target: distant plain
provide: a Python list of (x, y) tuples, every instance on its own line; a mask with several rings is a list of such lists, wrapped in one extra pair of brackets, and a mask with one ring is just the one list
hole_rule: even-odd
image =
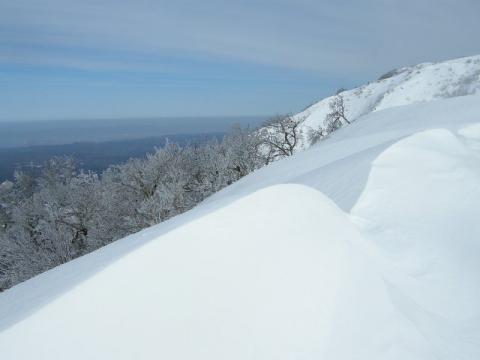
[(0, 122), (0, 182), (12, 178), (15, 169), (23, 169), (38, 170), (42, 163), (54, 156), (71, 156), (75, 158), (82, 169), (100, 172), (110, 165), (121, 163), (132, 157), (143, 157), (146, 153), (154, 151), (155, 147), (162, 147), (167, 140), (181, 144), (185, 144), (189, 142), (199, 142), (214, 138), (221, 138), (234, 124), (253, 127), (257, 126), (266, 118), (261, 116), (231, 117), (205, 117), (193, 118), (189, 117), (146, 119), (105, 119), (5, 122)]

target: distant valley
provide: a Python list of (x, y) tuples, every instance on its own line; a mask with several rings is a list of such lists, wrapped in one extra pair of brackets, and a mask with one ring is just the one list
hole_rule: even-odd
[(97, 172), (101, 172), (110, 165), (121, 163), (133, 157), (142, 157), (149, 152), (153, 152), (155, 148), (164, 146), (167, 140), (180, 144), (205, 141), (209, 139), (220, 138), (235, 124), (254, 127), (261, 123), (266, 118), (259, 116), (257, 117), (219, 117), (191, 118), (187, 117), (177, 118), (143, 119), (115, 119), (56, 121), (40, 121), (9, 123), (0, 121), (0, 182), (12, 179), (15, 170), (20, 169), (37, 172), (45, 161), (55, 156), (72, 156), (78, 163), (80, 168)]
[(109, 141), (97, 143), (93, 142), (83, 142), (70, 144), (52, 145), (41, 145), (22, 147), (0, 149), (0, 183), (6, 180), (12, 180), (15, 170), (22, 170), (38, 172), (44, 162), (49, 159), (56, 156), (71, 156), (76, 160), (80, 168), (93, 171), (99, 173), (104, 170), (110, 165), (119, 164), (133, 157), (142, 157), (159, 147), (163, 147), (167, 140), (181, 145), (183, 144), (201, 142), (216, 138), (221, 138), (224, 132), (217, 132), (213, 133), (188, 135), (190, 134), (169, 135), (139, 139)]

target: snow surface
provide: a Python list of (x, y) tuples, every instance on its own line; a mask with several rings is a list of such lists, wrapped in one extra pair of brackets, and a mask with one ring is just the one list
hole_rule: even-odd
[[(351, 90), (347, 90), (341, 93), (345, 101), (346, 115), (350, 121), (354, 121), (360, 117), (369, 113), (398, 106), (407, 105), (419, 102), (427, 102), (435, 100), (476, 94), (480, 94), (480, 55), (436, 63), (425, 63), (410, 67), (398, 69), (376, 81)], [(326, 115), (330, 112), (329, 103), (333, 97), (326, 97), (295, 116), (299, 119), (303, 119), (302, 131), (307, 134), (309, 129), (315, 129), (323, 125)], [(307, 146), (305, 141), (303, 146)]]
[[(0, 294), (0, 359), (263, 359), (405, 360), (480, 359), (480, 221), (480, 94), (442, 99), (414, 92), (417, 102), (407, 105), (389, 99), (391, 107), (370, 111), (316, 146), (253, 173), (215, 195), (191, 211), (35, 277)], [(462, 77), (467, 58), (454, 63), (450, 85)], [(422, 64), (418, 70), (426, 74), (437, 65)], [(388, 81), (393, 82), (411, 72), (403, 69)]]

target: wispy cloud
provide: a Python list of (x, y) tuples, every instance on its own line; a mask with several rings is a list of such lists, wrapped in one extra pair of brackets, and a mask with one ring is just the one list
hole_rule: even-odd
[[(200, 56), (241, 60), (296, 68), (317, 72), (350, 73), (357, 74), (383, 70), (384, 64), (393, 66), (430, 59), (447, 58), (480, 51), (480, 46), (472, 36), (480, 32), (479, 12), (480, 2), (473, 0), (407, 0), (321, 1), (301, 0), (297, 1), (273, 0), (242, 1), (196, 0), (165, 1), (133, 0), (118, 1), (32, 0), (2, 1), (0, 19), (3, 28), (0, 43), (16, 43), (25, 46), (34, 45), (75, 46), (102, 52), (129, 51), (157, 58), (171, 54), (194, 53)], [(92, 66), (92, 54), (87, 52), (75, 54), (75, 60), (58, 53), (42, 54), (42, 61), (63, 62), (68, 66)], [(11, 51), (10, 57), (2, 56), (3, 61), (31, 61), (36, 55), (0, 45), (3, 51)], [(131, 67), (131, 59), (97, 59), (93, 62), (101, 67), (110, 64), (116, 68), (123, 63)], [(150, 65), (138, 63), (133, 65), (140, 67)]]
[(248, 114), (281, 112), (298, 110), (313, 99), (330, 93), (340, 86), (351, 86), (370, 79), (392, 68), (424, 61), (432, 61), (480, 53), (480, 43), (476, 41), (480, 30), (480, 0), (192, 0), (0, 0), (0, 119), (95, 116), (174, 115)]

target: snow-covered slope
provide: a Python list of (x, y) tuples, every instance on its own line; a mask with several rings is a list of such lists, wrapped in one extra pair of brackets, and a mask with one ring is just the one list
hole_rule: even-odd
[(0, 294), (0, 353), (2, 359), (233, 359), (329, 359), (333, 360), (480, 359), (480, 227), (478, 205), (480, 201), (480, 94), (418, 103), (370, 112), (311, 148), (264, 168), (231, 185), (191, 211), (35, 277)]
[[(418, 102), (422, 102), (480, 93), (480, 56), (472, 56), (438, 63), (425, 63), (410, 67), (398, 69), (384, 75), (378, 80), (351, 90), (347, 90), (341, 93), (345, 101), (346, 115), (349, 120), (353, 121), (362, 116), (372, 112), (398, 106), (406, 105)], [(296, 115), (300, 119), (304, 119), (304, 130), (315, 129), (323, 125), (326, 115), (330, 112), (329, 105), (332, 97), (328, 97), (309, 107), (302, 112)]]
[(316, 188), (333, 200), (343, 211), (350, 211), (358, 199), (366, 184), (371, 168), (371, 163), (393, 144), (407, 136), (429, 129), (446, 128), (456, 133), (465, 124), (480, 122), (480, 95), (465, 96), (392, 108), (367, 114), (348, 126), (337, 131), (329, 138), (305, 151), (300, 152), (294, 156), (272, 164), (235, 183), (209, 199), (209, 201), (218, 202), (234, 199), (262, 188), (279, 183), (296, 183), (303, 184)]

